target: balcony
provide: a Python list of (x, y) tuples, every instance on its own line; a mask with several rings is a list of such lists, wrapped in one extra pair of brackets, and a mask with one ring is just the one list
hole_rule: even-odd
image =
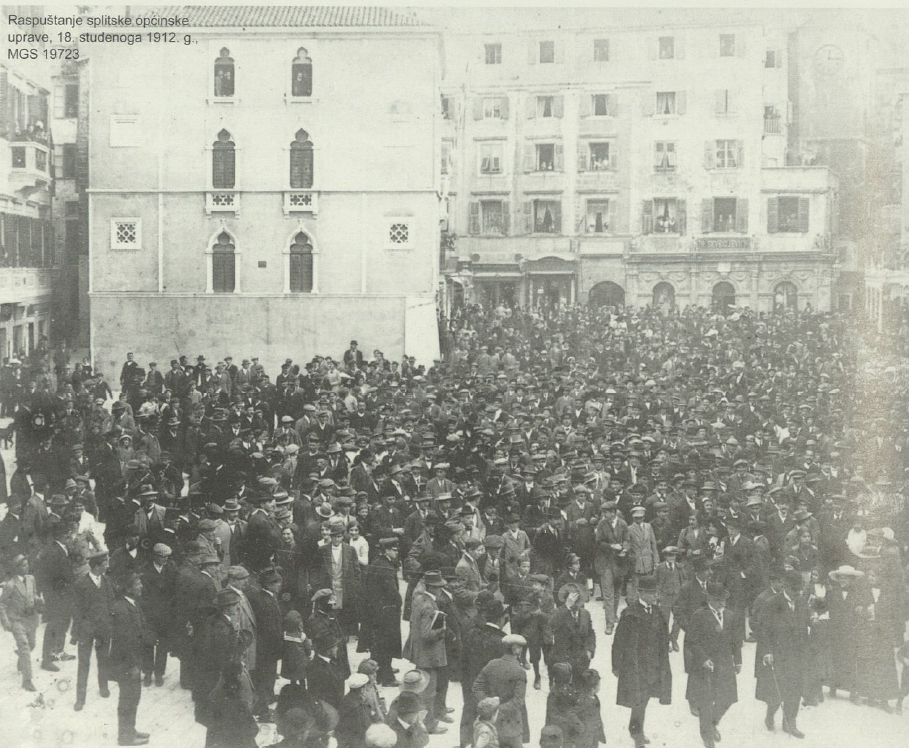
[(317, 215), (318, 211), (318, 204), (319, 192), (312, 190), (295, 189), (297, 190), (288, 190), (284, 192), (284, 213), (287, 218), (292, 214), (306, 214)]
[(211, 190), (206, 193), (206, 201), (205, 208), (206, 214), (210, 215), (213, 213), (227, 213), (238, 214), (240, 205), (240, 196), (239, 192), (232, 190)]
[(764, 134), (771, 135), (778, 135), (783, 134), (782, 118), (780, 116), (764, 117)]
[(56, 271), (51, 268), (0, 267), (0, 296), (4, 303), (14, 304), (32, 301), (43, 296), (51, 294)]
[(45, 144), (36, 141), (16, 140), (10, 143), (10, 183), (12, 188), (23, 193), (27, 197), (38, 191), (47, 189), (51, 183), (49, 147)]

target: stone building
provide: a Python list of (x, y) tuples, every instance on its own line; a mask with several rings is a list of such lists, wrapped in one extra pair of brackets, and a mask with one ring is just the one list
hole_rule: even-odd
[(439, 355), (435, 300), (439, 276), (438, 142), (439, 38), (410, 14), (385, 8), (188, 6), (155, 11), (188, 17), (193, 45), (94, 45), (89, 63), (91, 122), (89, 137), (89, 281), (92, 356), (107, 371), (115, 371), (128, 349), (141, 361), (167, 361), (174, 354), (245, 357), (256, 355), (271, 373), (289, 356), (300, 362), (318, 354), (340, 356), (351, 337), (396, 359), (405, 353), (426, 361)]
[(559, 24), (535, 14), (527, 21), (478, 34), (469, 23), (445, 27), (442, 168), (447, 207), (447, 231), (457, 236), (455, 255), (446, 258), (446, 303), (465, 298), (529, 305), (581, 303), (746, 306), (765, 312), (778, 307), (830, 309), (835, 271), (838, 177), (826, 166), (797, 158), (796, 119), (791, 97), (794, 73), (790, 45), (792, 29), (771, 27), (753, 14), (705, 12), (701, 15), (616, 11), (599, 27), (596, 14), (562, 14)]

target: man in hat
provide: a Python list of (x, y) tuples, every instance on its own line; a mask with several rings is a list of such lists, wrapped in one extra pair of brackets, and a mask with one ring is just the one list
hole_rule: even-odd
[(403, 602), (398, 586), (397, 573), (399, 550), (399, 540), (395, 537), (379, 538), (379, 552), (367, 568), (363, 588), (368, 591), (361, 601), (363, 612), (359, 646), (368, 651), (378, 665), (377, 680), (380, 686), (398, 686), (392, 668), (392, 660), (402, 656), (401, 621), (401, 610)]
[(527, 677), (525, 669), (517, 661), (527, 644), (525, 637), (515, 634), (510, 634), (502, 638), (504, 652), (500, 657), (492, 660), (482, 669), (473, 684), (472, 689), (474, 698), (478, 704), (487, 698), (494, 697), (499, 699), (500, 705), (495, 726), (498, 733), (499, 745), (505, 748), (518, 748), (529, 740), (529, 725), (525, 700), (527, 685)]
[(403, 649), (403, 655), (417, 667), (428, 672), (430, 679), (424, 697), (428, 711), (426, 726), (430, 734), (444, 733), (448, 730), (438, 724), (440, 715), (435, 714), (433, 707), (438, 680), (438, 670), (448, 665), (445, 641), (449, 634), (446, 617), (440, 610), (438, 602), (439, 588), (447, 584), (439, 571), (425, 571), (422, 580), (422, 588), (418, 588), (413, 596), (409, 634)]
[(515, 511), (508, 515), (506, 522), (507, 529), (503, 536), (504, 543), (503, 556), (505, 577), (508, 578), (517, 573), (518, 561), (530, 551), (530, 541), (526, 532), (520, 528), (521, 517)]
[(257, 667), (257, 626), (255, 614), (247, 595), (250, 579), (249, 571), (243, 566), (229, 567), (227, 578), (227, 585), (239, 595), (239, 601), (237, 611), (237, 621), (240, 632), (247, 632), (246, 636), (250, 639), (250, 643), (243, 653), (241, 658), (248, 672), (255, 678), (254, 674)]
[(183, 565), (179, 568), (174, 583), (173, 616), (173, 625), (171, 631), (171, 649), (180, 660), (180, 687), (186, 689), (191, 689), (194, 685), (195, 664), (193, 660), (194, 637), (202, 637), (204, 633), (201, 622), (205, 619), (201, 608), (208, 600), (209, 580), (200, 570), (202, 554), (197, 542), (191, 540), (184, 549)]
[(331, 518), (330, 523), (330, 543), (319, 549), (317, 567), (313, 572), (312, 583), (316, 588), (328, 588), (332, 590), (339, 621), (346, 635), (356, 634), (359, 617), (358, 609), (361, 580), (361, 571), (356, 551), (345, 541), (346, 526), (339, 518)]
[(866, 574), (845, 563), (827, 574), (834, 585), (827, 595), (830, 617), (831, 656), (834, 670), (829, 695), (834, 698), (838, 689), (849, 691), (851, 700), (857, 703), (859, 698), (857, 691), (860, 681), (861, 661), (856, 643), (864, 639), (867, 624), (866, 611), (874, 601), (871, 590), (863, 581)]
[[(670, 545), (663, 549), (664, 560), (657, 566), (655, 575), (658, 589), (659, 610), (668, 626), (671, 614), (682, 587), (686, 580), (685, 575), (677, 561), (678, 547)], [(679, 621), (674, 619), (670, 632), (670, 643), (673, 651), (679, 651), (677, 640), (680, 629)]]
[(642, 506), (634, 506), (631, 511), (633, 522), (628, 528), (628, 555), (633, 566), (628, 581), (628, 598), (633, 599), (635, 594), (637, 578), (652, 575), (660, 561), (655, 534), (651, 525), (643, 520), (647, 510)]
[(256, 712), (261, 720), (271, 721), (270, 705), (275, 699), (274, 688), (277, 677), (277, 665), (281, 657), (283, 645), (283, 615), (279, 600), (282, 584), (282, 576), (276, 570), (266, 570), (259, 577), (260, 588), (249, 588), (248, 597), (255, 617), (256, 629), (256, 668), (254, 672), (254, 684), (256, 691)]
[(477, 593), (486, 586), (478, 564), (479, 559), (484, 555), (484, 546), (480, 540), (473, 538), (468, 538), (464, 543), (464, 549), (456, 567), (456, 572), (461, 580), (464, 590), (469, 593)]
[(170, 547), (162, 542), (153, 545), (151, 561), (141, 569), (143, 588), (141, 605), (150, 629), (154, 635), (154, 642), (146, 649), (146, 656), (143, 662), (144, 684), (149, 687), (154, 677), (155, 686), (162, 686), (167, 663), (168, 650), (171, 644), (175, 607), (177, 568), (171, 558), (172, 552)]
[(72, 618), (75, 593), (75, 581), (72, 564), (67, 546), (71, 531), (68, 523), (54, 519), (48, 523), (51, 539), (38, 556), (35, 576), (38, 592), (44, 596), (45, 608), (43, 617), (46, 623), (42, 652), (42, 669), (55, 672), (59, 670), (55, 662), (76, 659), (64, 651), (66, 636)]
[[(506, 619), (506, 612), (501, 600), (491, 597), (490, 592), (484, 591), (475, 599), (478, 613), (475, 618), (476, 624), (464, 632), (461, 678), (463, 705), (460, 729), (460, 746), (464, 748), (472, 743), (473, 735), (473, 724), (476, 717), (477, 701), (471, 687), (479, 674), (489, 662), (501, 656), (504, 651), (503, 639), (506, 635), (503, 629)], [(481, 602), (482, 595), (490, 595), (488, 602)]]
[(451, 465), (446, 462), (439, 462), (433, 465), (434, 477), (427, 482), (426, 489), (431, 497), (435, 498), (443, 494), (453, 494), (456, 490), (456, 485), (447, 476), (447, 472)]
[(153, 636), (147, 625), (141, 609), (138, 604), (143, 589), (141, 578), (138, 574), (130, 574), (124, 581), (124, 593), (113, 605), (111, 627), (110, 673), (119, 682), (118, 727), (119, 745), (134, 746), (148, 743), (149, 735), (135, 730), (136, 716), (141, 697), (142, 686), (141, 669), (146, 647), (151, 643)]
[(382, 720), (382, 716), (375, 712), (363, 688), (369, 683), (369, 676), (362, 673), (355, 673), (348, 677), (346, 684), (349, 692), (343, 697), (339, 709), (339, 718), (337, 736), (339, 748), (343, 748), (364, 745), (366, 733), (371, 725)]
[(86, 701), (87, 685), (92, 649), (96, 651), (99, 690), (103, 698), (108, 698), (108, 659), (111, 643), (111, 622), (116, 595), (113, 585), (107, 577), (108, 557), (107, 551), (94, 551), (88, 558), (89, 571), (75, 583), (75, 600), (71, 643), (78, 646), (77, 690), (75, 711), (81, 711)]
[(562, 586), (558, 591), (558, 597), (561, 605), (552, 616), (550, 620), (553, 642), (550, 654), (550, 663), (563, 662), (571, 664), (573, 672), (582, 672), (588, 668), (596, 649), (596, 635), (593, 629), (589, 612), (583, 606), (583, 595), (579, 585), (570, 583)]
[(707, 585), (707, 606), (694, 613), (686, 630), (685, 651), (685, 666), (689, 677), (686, 695), (690, 703), (698, 712), (701, 738), (706, 748), (714, 748), (715, 742), (720, 739), (718, 724), (730, 706), (737, 702), (737, 675), (740, 671), (742, 662), (741, 656), (742, 640), (739, 627), (735, 621), (738, 612), (725, 607), (729, 593), (723, 585), (711, 581)]
[[(142, 504), (141, 508), (136, 510), (133, 519), (133, 523), (137, 530), (140, 538), (140, 548), (148, 547), (149, 551), (156, 542), (165, 542), (164, 527), (166, 512), (165, 507), (157, 505), (158, 491), (150, 484), (143, 484), (137, 496)], [(146, 552), (142, 557), (146, 558), (152, 554)]]
[(343, 645), (343, 641), (328, 629), (319, 633), (314, 640), (315, 653), (307, 671), (308, 691), (311, 697), (327, 702), (336, 708), (340, 707), (344, 694), (345, 677), (337, 661), (338, 648)]
[(429, 741), (429, 737), (422, 716), (425, 711), (424, 703), (419, 694), (411, 692), (402, 692), (396, 701), (396, 709), (394, 714), (390, 713), (387, 719), (387, 725), (394, 730), (396, 737), (395, 748), (425, 748)]
[(21, 553), (12, 558), (12, 575), (3, 585), (3, 589), (0, 595), (0, 625), (13, 636), (16, 646), (18, 658), (17, 667), (22, 676), (22, 689), (31, 692), (36, 692), (32, 679), (33, 675), (31, 653), (36, 644), (36, 632), (39, 618), (38, 607), (40, 600), (34, 577), (29, 573), (29, 562), (26, 556)]
[(259, 489), (248, 496), (249, 500), (255, 504), (255, 508), (248, 517), (246, 531), (241, 553), (247, 566), (253, 571), (257, 571), (266, 567), (272, 562), (274, 555), (281, 547), (281, 531), (277, 523), (274, 519), (275, 505), (276, 500), (272, 493)]
[(617, 506), (615, 501), (607, 501), (601, 507), (602, 518), (598, 523), (595, 531), (596, 551), (594, 558), (594, 570), (599, 580), (606, 618), (606, 635), (611, 634), (614, 629), (621, 589), (627, 569), (627, 554), (629, 546), (627, 523), (617, 516)]
[(809, 612), (801, 591), (803, 586), (801, 574), (793, 569), (785, 572), (779, 592), (766, 600), (760, 607), (760, 623), (758, 627), (758, 649), (763, 653), (756, 665), (756, 697), (768, 705), (764, 723), (769, 730), (773, 730), (777, 710), (783, 706), (783, 730), (798, 739), (805, 736), (797, 727), (797, 717), (801, 702), (808, 659)]
[(666, 621), (657, 609), (657, 580), (653, 577), (642, 577), (639, 581), (637, 598), (624, 609), (618, 623), (612, 648), (612, 672), (618, 678), (616, 704), (631, 709), (629, 731), (636, 747), (641, 748), (649, 742), (644, 733), (644, 725), (648, 703), (651, 698), (658, 698), (661, 704), (667, 705), (671, 703), (672, 681), (669, 658), (669, 636)]

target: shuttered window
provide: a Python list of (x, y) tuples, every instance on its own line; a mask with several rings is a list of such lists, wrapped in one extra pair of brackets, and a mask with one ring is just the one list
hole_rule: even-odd
[(236, 258), (234, 245), (229, 234), (222, 232), (218, 237), (213, 247), (212, 270), (213, 291), (221, 293), (232, 293), (235, 289)]
[(296, 133), (294, 141), (290, 144), (290, 187), (296, 189), (307, 189), (313, 187), (314, 173), (314, 156), (313, 145), (307, 133), (301, 129)]
[(222, 128), (218, 135), (218, 140), (213, 144), (212, 161), (213, 165), (212, 186), (216, 189), (234, 189), (236, 179), (235, 166), (236, 161), (235, 146), (230, 134)]
[(313, 247), (305, 233), (299, 232), (290, 248), (290, 291), (297, 293), (310, 293), (313, 289), (314, 270), (313, 255)]

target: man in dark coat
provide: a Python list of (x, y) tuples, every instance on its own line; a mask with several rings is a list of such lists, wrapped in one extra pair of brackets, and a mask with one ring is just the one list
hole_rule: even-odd
[(369, 683), (369, 676), (361, 673), (357, 673), (350, 676), (346, 682), (349, 689), (348, 693), (343, 697), (339, 711), (339, 719), (336, 734), (339, 748), (360, 748), (365, 745), (365, 738), (366, 732), (372, 724), (382, 721), (382, 717), (370, 703), (369, 699), (365, 697), (363, 687)]
[(147, 622), (154, 635), (155, 641), (147, 650), (143, 666), (143, 670), (146, 686), (151, 685), (152, 674), (156, 685), (162, 687), (174, 621), (177, 572), (176, 565), (170, 560), (171, 552), (170, 546), (160, 543), (154, 545), (152, 560), (141, 571), (143, 586), (143, 595), (140, 603)]
[(149, 735), (135, 729), (137, 709), (141, 698), (142, 684), (141, 669), (146, 647), (152, 642), (153, 635), (148, 627), (138, 602), (142, 593), (142, 582), (139, 574), (132, 574), (124, 580), (124, 595), (114, 603), (112, 618), (112, 634), (110, 660), (111, 675), (119, 681), (118, 724), (119, 745), (135, 746), (148, 743)]
[(318, 550), (318, 567), (314, 569), (311, 577), (313, 586), (317, 589), (332, 589), (340, 623), (345, 634), (355, 634), (357, 623), (359, 619), (358, 608), (360, 594), (361, 572), (356, 552), (349, 544), (344, 542), (346, 527), (342, 521), (338, 519), (332, 521), (330, 526), (331, 542)]
[(652, 577), (643, 577), (638, 580), (638, 600), (632, 602), (622, 613), (616, 631), (612, 649), (612, 672), (618, 678), (616, 704), (631, 709), (629, 731), (637, 748), (642, 748), (648, 741), (644, 733), (644, 723), (647, 705), (651, 698), (658, 698), (661, 704), (667, 705), (671, 703), (672, 681), (669, 659), (669, 635), (667, 623), (657, 607), (657, 580)]
[(501, 656), (504, 650), (503, 639), (506, 633), (502, 630), (505, 620), (505, 608), (500, 600), (493, 598), (488, 602), (481, 604), (481, 599), (479, 595), (476, 602), (478, 609), (477, 624), (464, 633), (461, 678), (463, 705), (460, 729), (460, 746), (464, 748), (473, 742), (473, 726), (476, 715), (477, 702), (471, 689), (476, 678), (488, 662)]
[(102, 698), (108, 698), (109, 656), (111, 641), (111, 619), (116, 596), (113, 585), (106, 575), (108, 556), (107, 551), (97, 551), (88, 558), (89, 572), (75, 583), (75, 601), (71, 642), (78, 645), (77, 694), (75, 711), (80, 711), (85, 704), (92, 649), (96, 651), (99, 689)]
[(397, 572), (397, 562), (400, 544), (396, 537), (379, 539), (380, 554), (376, 556), (366, 571), (364, 587), (368, 592), (362, 599), (363, 612), (360, 636), (363, 649), (370, 652), (371, 657), (378, 664), (377, 679), (381, 686), (398, 686), (392, 668), (392, 659), (402, 657), (401, 616), (402, 598), (398, 587)]
[(308, 692), (311, 697), (328, 703), (336, 709), (340, 708), (344, 693), (345, 678), (337, 660), (337, 649), (344, 644), (333, 632), (326, 630), (316, 636), (314, 642), (315, 654), (307, 671)]
[(275, 698), (274, 687), (277, 676), (277, 664), (280, 659), (283, 645), (283, 615), (278, 599), (282, 584), (282, 578), (277, 571), (271, 570), (264, 573), (260, 579), (261, 589), (249, 588), (248, 595), (256, 620), (256, 668), (254, 672), (254, 685), (256, 689), (257, 713), (264, 718), (269, 717), (269, 706)]
[(686, 631), (685, 654), (686, 671), (689, 676), (686, 695), (690, 703), (698, 710), (701, 736), (706, 748), (713, 748), (720, 737), (717, 727), (728, 708), (737, 701), (737, 689), (736, 676), (741, 670), (741, 657), (742, 639), (736, 618), (737, 612), (724, 606), (730, 593), (721, 585), (713, 582), (707, 584), (707, 606), (700, 609), (693, 616)]
[(807, 663), (809, 613), (806, 602), (801, 594), (802, 580), (799, 572), (791, 570), (786, 572), (782, 592), (766, 600), (756, 615), (760, 621), (757, 629), (758, 647), (764, 652), (756, 669), (757, 684), (755, 697), (768, 705), (765, 723), (768, 729), (773, 730), (776, 711), (783, 705), (783, 730), (800, 739), (805, 735), (799, 731), (796, 722), (803, 691), (803, 684)]
[(558, 591), (559, 599), (562, 604), (553, 615), (550, 623), (553, 636), (553, 643), (550, 655), (551, 663), (564, 662), (570, 664), (574, 673), (582, 673), (588, 669), (596, 648), (596, 635), (593, 629), (590, 615), (583, 607), (581, 591), (577, 584), (566, 584)]
[(38, 590), (43, 595), (45, 602), (44, 619), (46, 623), (42, 652), (42, 669), (55, 672), (59, 670), (54, 660), (73, 660), (74, 656), (64, 653), (66, 633), (69, 628), (72, 617), (75, 592), (74, 587), (75, 582), (73, 570), (65, 542), (69, 534), (68, 524), (52, 517), (48, 522), (52, 538), (41, 552), (38, 558), (35, 576)]
[(500, 702), (496, 724), (499, 746), (503, 748), (519, 748), (524, 743), (529, 742), (529, 725), (525, 699), (527, 684), (527, 673), (517, 660), (527, 643), (523, 636), (510, 634), (501, 639), (506, 651), (502, 656), (489, 662), (478, 675), (472, 686), (473, 695), (477, 703), (488, 697), (498, 697)]
[(865, 573), (845, 564), (836, 569), (831, 570), (828, 575), (835, 584), (827, 596), (830, 614), (831, 652), (834, 672), (830, 692), (830, 696), (835, 696), (838, 689), (843, 689), (850, 692), (850, 699), (857, 702), (860, 679), (860, 669), (859, 648), (855, 645), (866, 635), (864, 631), (866, 623), (864, 612), (874, 601), (870, 590), (864, 580)]
[(281, 531), (273, 517), (275, 509), (275, 498), (270, 494), (260, 495), (253, 495), (248, 498), (258, 505), (249, 516), (242, 548), (245, 563), (251, 571), (258, 571), (271, 563), (274, 554), (280, 549), (282, 540)]

